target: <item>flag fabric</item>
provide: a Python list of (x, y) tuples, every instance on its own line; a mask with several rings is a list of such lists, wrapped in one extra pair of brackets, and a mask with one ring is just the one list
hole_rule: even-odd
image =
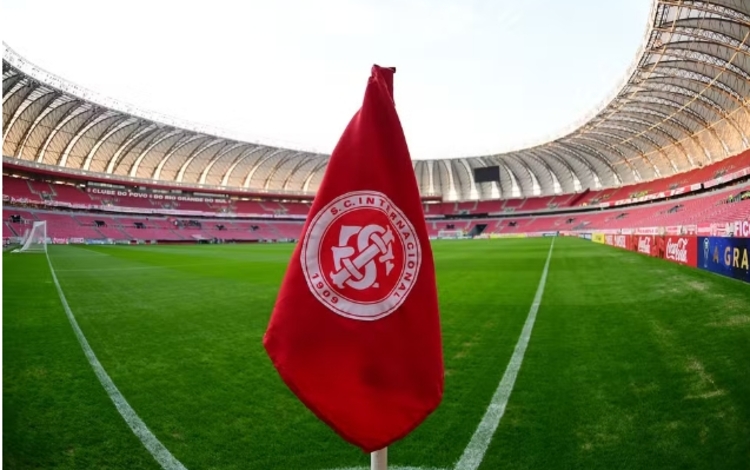
[(263, 341), (270, 358), (285, 383), (312, 412), (346, 440), (367, 452), (378, 450), (409, 434), (438, 406), (442, 398), (444, 374), (434, 264), (416, 180), (404, 134), (393, 102), (393, 68), (373, 67), (362, 105), (350, 122), (333, 151), (324, 176), (291, 259)]

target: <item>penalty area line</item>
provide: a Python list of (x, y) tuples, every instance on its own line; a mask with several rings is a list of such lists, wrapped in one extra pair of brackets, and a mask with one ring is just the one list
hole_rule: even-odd
[(489, 446), (500, 421), (503, 416), (524, 357), (544, 291), (555, 240), (553, 238), (534, 299), (510, 361), (485, 413), (469, 443), (453, 470), (476, 470), (480, 465)]
[(87, 358), (97, 377), (115, 406), (119, 413), (144, 446), (164, 470), (187, 470), (181, 462), (176, 459), (148, 428), (123, 396), (99, 361), (81, 330), (67, 301), (57, 277), (48, 253), (45, 253), (53, 280), (66, 315)]

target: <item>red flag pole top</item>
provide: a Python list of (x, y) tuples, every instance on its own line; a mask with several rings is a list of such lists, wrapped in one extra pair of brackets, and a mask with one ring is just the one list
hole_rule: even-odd
[(395, 68), (373, 67), (361, 108), (349, 123), (332, 154), (304, 227), (302, 237), (292, 254), (264, 339), (264, 346), (283, 381), (312, 412), (346, 440), (367, 452), (377, 451), (412, 432), (440, 403), (443, 391), (443, 362), (434, 264), (418, 188), (404, 134), (393, 102), (393, 77)]

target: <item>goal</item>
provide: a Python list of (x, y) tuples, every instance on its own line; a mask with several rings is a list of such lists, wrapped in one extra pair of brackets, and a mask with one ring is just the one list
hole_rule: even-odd
[(465, 232), (462, 230), (439, 230), (438, 234), (438, 238), (443, 239), (457, 239), (465, 237)]
[(23, 244), (20, 248), (13, 250), (14, 253), (18, 252), (19, 253), (23, 252), (30, 253), (47, 253), (47, 242), (46, 221), (35, 221), (31, 229), (26, 232), (21, 242)]

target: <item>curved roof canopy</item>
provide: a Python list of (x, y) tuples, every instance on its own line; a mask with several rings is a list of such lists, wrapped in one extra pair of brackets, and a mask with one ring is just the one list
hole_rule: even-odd
[[(501, 154), (441, 160), (421, 160), (413, 162), (422, 195), (438, 195), (447, 200), (523, 197), (573, 192), (586, 188), (610, 187), (669, 176), (729, 157), (750, 147), (750, 3), (746, 0), (655, 0), (642, 46), (617, 92), (569, 132), (540, 145)], [(68, 172), (96, 172), (141, 182), (170, 182), (192, 187), (229, 187), (259, 192), (315, 194), (330, 156), (232, 139), (223, 133), (133, 108), (68, 82), (33, 65), (5, 46), (3, 61), (3, 155), (43, 166), (63, 167)], [(499, 165), (501, 183), (474, 183), (472, 168)]]

